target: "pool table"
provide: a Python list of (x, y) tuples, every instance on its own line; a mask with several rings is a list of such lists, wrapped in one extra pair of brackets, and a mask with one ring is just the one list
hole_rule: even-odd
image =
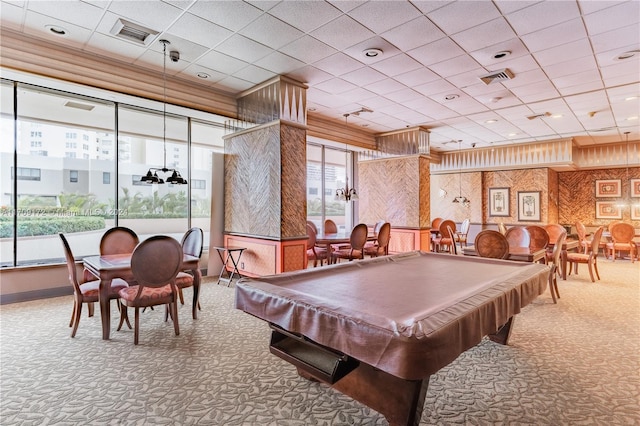
[(236, 285), (235, 307), (269, 323), (272, 330), (270, 351), (293, 364), (302, 377), (324, 382), (384, 415), (391, 425), (418, 425), (421, 416), (430, 375), (452, 362), (462, 353), (476, 345), (486, 336), (498, 343), (507, 344), (515, 315), (546, 290), (550, 268), (546, 265), (414, 251), (401, 254), (258, 278), (243, 278)]

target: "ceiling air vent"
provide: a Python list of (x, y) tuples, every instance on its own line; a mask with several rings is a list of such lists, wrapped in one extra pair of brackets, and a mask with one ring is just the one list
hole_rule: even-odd
[(72, 108), (81, 109), (81, 110), (90, 111), (94, 109), (94, 105), (85, 104), (77, 102), (71, 101), (67, 101), (64, 105), (64, 106)]
[(115, 35), (115, 36), (134, 43), (142, 45), (149, 45), (159, 33), (158, 32), (119, 18), (111, 30), (111, 34)]
[(487, 85), (495, 82), (499, 82), (512, 79), (514, 78), (514, 75), (509, 69), (505, 68), (505, 69), (494, 71), (488, 74), (478, 77)]

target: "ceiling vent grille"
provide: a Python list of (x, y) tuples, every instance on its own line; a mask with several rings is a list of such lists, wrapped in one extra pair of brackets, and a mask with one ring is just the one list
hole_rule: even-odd
[(71, 101), (67, 101), (64, 105), (64, 106), (72, 108), (81, 109), (81, 110), (90, 111), (94, 109), (94, 105), (85, 104), (77, 102)]
[(488, 74), (479, 77), (482, 82), (486, 85), (488, 85), (495, 82), (499, 82), (513, 79), (515, 76), (509, 69), (505, 68), (505, 69), (494, 71)]
[(115, 36), (134, 43), (146, 46), (150, 44), (159, 33), (158, 32), (119, 18), (111, 30), (111, 34), (115, 35)]

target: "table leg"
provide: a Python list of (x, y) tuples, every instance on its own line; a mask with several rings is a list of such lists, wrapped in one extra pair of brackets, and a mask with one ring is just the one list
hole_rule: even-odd
[[(429, 381), (428, 377), (422, 380), (404, 380), (362, 362), (356, 369), (335, 383), (331, 386), (342, 393), (364, 404), (385, 416), (391, 426), (417, 426), (420, 422)], [(321, 381), (303, 370), (298, 369), (298, 373), (304, 378)]]
[(103, 340), (109, 340), (110, 336), (110, 305), (109, 292), (111, 285), (112, 279), (101, 279), (99, 287), (99, 300), (102, 326)]
[(512, 331), (513, 323), (515, 318), (513, 315), (496, 333), (488, 335), (488, 338), (492, 341), (503, 345), (507, 345)]
[(562, 279), (565, 280), (567, 279), (567, 250), (562, 250), (561, 253), (561, 263), (562, 275)]
[(242, 251), (240, 253), (237, 260), (235, 260), (232, 254), (232, 252), (229, 252), (227, 258), (229, 259), (230, 257), (233, 267), (233, 268), (230, 275), (229, 282), (230, 283), (232, 282), (234, 274), (240, 275), (238, 267), (238, 262), (239, 264), (242, 255)]
[(224, 258), (221, 250), (217, 250), (220, 259), (222, 263), (222, 266), (217, 283), (218, 285), (223, 279), (223, 275), (225, 271), (226, 273), (226, 266), (227, 262), (228, 252), (224, 251), (226, 253), (225, 254)]
[(196, 268), (191, 271), (194, 277), (193, 290), (193, 298), (192, 315), (193, 319), (197, 319), (198, 314), (199, 300), (199, 294), (201, 279), (201, 272), (199, 268)]

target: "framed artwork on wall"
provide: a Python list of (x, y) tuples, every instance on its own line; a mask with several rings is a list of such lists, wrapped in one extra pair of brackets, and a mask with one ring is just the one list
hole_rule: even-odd
[(622, 194), (621, 189), (621, 179), (610, 179), (606, 180), (595, 180), (596, 190), (596, 197), (621, 197)]
[(510, 188), (489, 188), (489, 217), (510, 217)]
[(596, 201), (596, 219), (622, 219), (622, 209), (617, 202), (611, 201)]
[(632, 204), (631, 207), (631, 219), (634, 220), (640, 220), (640, 204)]
[(537, 222), (541, 221), (541, 191), (518, 191), (518, 221), (522, 221)]
[(630, 190), (631, 192), (630, 196), (633, 197), (640, 197), (640, 179), (631, 179), (630, 182)]

